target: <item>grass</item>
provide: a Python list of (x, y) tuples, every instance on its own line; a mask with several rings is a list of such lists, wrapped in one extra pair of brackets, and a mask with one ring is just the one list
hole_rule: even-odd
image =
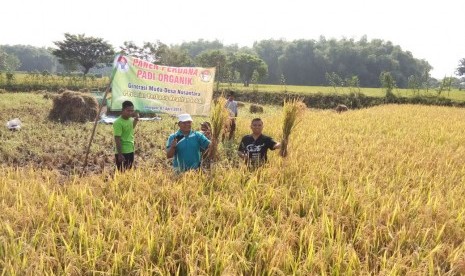
[[(352, 92), (361, 92), (367, 96), (376, 97), (384, 97), (386, 93), (382, 88), (376, 88), (336, 87), (336, 89), (331, 86), (308, 86), (286, 85), (251, 84), (249, 87), (244, 87), (242, 83), (220, 83), (220, 89), (227, 89), (238, 90), (246, 92), (268, 92), (283, 93), (283, 92), (299, 94), (311, 94), (320, 93), (327, 94), (331, 93), (342, 94), (348, 94)], [(93, 90), (103, 89), (108, 83), (108, 77), (97, 78), (88, 76), (85, 80), (82, 76), (61, 76), (53, 75), (43, 76), (40, 74), (30, 74), (18, 71), (15, 75), (15, 83), (20, 83), (24, 85), (33, 87), (35, 85), (52, 86), (63, 87), (70, 86), (81, 87)], [(414, 93), (411, 89), (397, 88), (393, 91), (396, 96), (409, 97), (413, 97), (417, 95), (422, 96), (437, 96), (438, 94), (434, 88), (430, 88), (428, 92), (424, 89), (419, 92)], [(465, 102), (465, 92), (457, 89), (451, 89), (451, 91), (442, 91), (441, 96), (460, 102)], [(5, 76), (3, 76), (3, 84), (6, 82)], [(0, 86), (2, 83), (0, 80)]]
[[(108, 85), (109, 77), (102, 77), (98, 78), (93, 76), (88, 76), (84, 78), (83, 76), (70, 76), (48, 75), (43, 75), (40, 73), (32, 73), (16, 72), (14, 75), (14, 79), (11, 83), (12, 86), (18, 85), (24, 89), (27, 89), (27, 91), (33, 91), (38, 89), (37, 87), (42, 87), (40, 89), (49, 89), (58, 90), (59, 88), (72, 87), (75, 89), (79, 88), (93, 91), (96, 90), (102, 89)], [(0, 75), (0, 86), (4, 86), (8, 84), (5, 74)]]
[[(219, 89), (230, 89), (251, 92), (255, 91), (259, 92), (263, 91), (266, 92), (283, 93), (285, 90), (287, 93), (304, 94), (313, 94), (320, 93), (327, 94), (331, 93), (340, 94), (348, 94), (352, 92), (358, 92), (358, 88), (338, 87), (335, 89), (330, 86), (300, 86), (286, 85), (286, 89), (281, 85), (269, 85), (261, 84), (254, 86), (245, 87), (239, 83), (235, 83), (231, 85), (222, 82)], [(398, 88), (393, 90), (396, 96), (409, 97), (413, 97), (417, 95), (424, 96), (437, 96), (437, 93), (435, 89), (429, 89), (429, 91), (423, 90), (414, 94), (411, 89), (404, 89)], [(446, 98), (449, 98), (455, 101), (464, 102), (465, 100), (465, 91), (461, 91), (457, 89), (451, 89), (451, 91), (443, 91), (440, 95)], [(367, 96), (376, 97), (385, 97), (386, 93), (382, 88), (360, 88), (360, 92)]]
[[(111, 161), (103, 164), (105, 169), (82, 177), (72, 174), (65, 177), (54, 167), (67, 152), (82, 152), (80, 145), (91, 125), (73, 124), (63, 126), (46, 122), (44, 118), (51, 103), (37, 95), (25, 94), (1, 94), (2, 122), (17, 112), (26, 124), (20, 132), (0, 130), (2, 155), (18, 144), (36, 154), (54, 148), (57, 152), (50, 155), (52, 167), (29, 166), (5, 161), (0, 169), (0, 275), (64, 274), (69, 275), (106, 274), (179, 275), (260, 275), (264, 274), (327, 275), (396, 275), (400, 274), (435, 275), (455, 275), (465, 273), (465, 206), (464, 199), (465, 166), (464, 109), (428, 106), (388, 105), (338, 114), (328, 110), (307, 110), (297, 128), (292, 131), (287, 159), (279, 158), (277, 151), (270, 154), (268, 165), (252, 173), (241, 165), (225, 162), (208, 174), (188, 173), (176, 177), (163, 163), (162, 148), (172, 125), (169, 116), (157, 123), (142, 123), (137, 127), (136, 140), (146, 153), (137, 155), (138, 169), (124, 174), (113, 174)], [(265, 106), (264, 121), (265, 133), (275, 138), (281, 135), (282, 108)], [(100, 158), (111, 157), (112, 140), (110, 127), (102, 125), (91, 153)], [(249, 114), (245, 108), (239, 110), (237, 138), (249, 132), (250, 120), (257, 115)], [(29, 157), (21, 152), (16, 158), (22, 160)]]

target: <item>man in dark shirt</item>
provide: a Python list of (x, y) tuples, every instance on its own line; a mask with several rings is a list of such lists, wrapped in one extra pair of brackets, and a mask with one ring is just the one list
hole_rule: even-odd
[(259, 166), (266, 162), (267, 158), (267, 153), (268, 149), (273, 150), (281, 148), (281, 143), (278, 143), (268, 136), (262, 134), (263, 128), (263, 122), (260, 118), (256, 118), (252, 120), (251, 126), (252, 134), (243, 137), (239, 146), (238, 151), (239, 156), (245, 160), (248, 166), (255, 167)]

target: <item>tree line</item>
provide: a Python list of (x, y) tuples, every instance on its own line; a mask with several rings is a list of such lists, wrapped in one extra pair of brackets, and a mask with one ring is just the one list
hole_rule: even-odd
[[(379, 39), (367, 40), (366, 36), (357, 41), (353, 39), (327, 39), (322, 36), (317, 40), (298, 40), (290, 41), (269, 39), (255, 42), (252, 47), (240, 47), (236, 44), (226, 45), (217, 40), (213, 41), (199, 40), (173, 45), (168, 45), (159, 41), (153, 42), (146, 42), (139, 46), (129, 40), (116, 49), (101, 38), (82, 35), (65, 34), (65, 40), (54, 42), (56, 48), (43, 48), (21, 45), (0, 45), (0, 71), (16, 71), (62, 73), (80, 71), (84, 74), (93, 73), (108, 73), (115, 54), (119, 52), (145, 59), (156, 64), (175, 66), (217, 67), (217, 80), (223, 82), (241, 82), (246, 86), (253, 83), (320, 86), (324, 85), (380, 87), (380, 77), (383, 72), (389, 72), (398, 87), (423, 88), (436, 85), (440, 82), (430, 77), (431, 66), (427, 61), (415, 58), (411, 52), (402, 50), (401, 46)], [(459, 62), (456, 74), (460, 76), (465, 75), (465, 58)]]

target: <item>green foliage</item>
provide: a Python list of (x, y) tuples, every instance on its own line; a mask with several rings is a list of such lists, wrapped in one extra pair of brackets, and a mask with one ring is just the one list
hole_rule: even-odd
[(161, 59), (158, 64), (169, 66), (186, 67), (195, 65), (194, 64), (194, 63), (186, 51), (181, 49), (178, 47), (169, 47), (171, 48), (166, 48), (164, 52), (161, 55)]
[[(280, 77), (284, 73), (287, 85), (323, 85), (327, 83), (325, 72), (336, 72), (340, 77), (359, 76), (359, 87), (379, 87), (379, 74), (384, 71), (389, 71), (396, 80), (396, 86), (403, 88), (408, 87), (408, 77), (414, 75), (422, 78), (422, 88), (428, 90), (430, 82), (424, 78), (431, 67), (426, 61), (415, 59), (411, 52), (402, 51), (401, 47), (390, 42), (377, 39), (369, 41), (363, 36), (358, 42), (353, 39), (327, 39), (321, 36), (319, 40), (297, 40), (289, 42), (281, 40), (264, 40), (254, 43), (253, 48), (245, 47), (240, 48), (236, 45), (224, 45), (218, 41), (209, 41), (201, 40), (169, 46), (160, 42), (146, 42), (140, 47), (131, 42), (125, 42), (121, 49), (122, 53), (138, 57), (154, 63), (175, 66), (191, 66), (205, 61), (199, 62), (200, 56), (207, 52), (219, 51), (225, 54), (227, 62), (225, 66), (217, 68), (217, 80), (233, 82), (237, 80), (228, 67), (234, 63), (235, 57), (241, 53), (256, 56), (263, 61), (264, 65), (257, 71), (260, 75), (260, 83), (280, 84)], [(57, 50), (18, 45), (12, 46), (2, 46), (7, 54), (17, 56), (21, 66), (17, 69), (22, 71), (45, 70), (53, 73), (65, 70), (69, 72), (81, 69), (81, 65), (74, 60), (66, 59), (60, 59), (60, 64), (55, 56), (50, 53)], [(251, 77), (253, 73), (247, 73), (241, 76), (241, 80), (246, 86), (249, 80), (244, 75)], [(463, 64), (458, 69), (457, 73), (464, 72), (462, 68)], [(106, 74), (105, 70), (96, 73)], [(235, 72), (241, 72), (235, 68)], [(97, 66), (91, 69), (96, 70)]]
[(59, 58), (61, 64), (70, 66), (72, 65), (79, 64), (83, 69), (83, 73), (87, 74), (90, 69), (100, 64), (110, 64), (112, 61), (115, 54), (113, 47), (101, 38), (87, 37), (83, 34), (73, 35), (65, 32), (65, 41), (57, 41), (53, 43), (59, 48), (52, 51), (54, 55)]
[(345, 81), (346, 84), (349, 89), (349, 92), (354, 93), (360, 93), (360, 82), (358, 76), (351, 76), (350, 78), (346, 78)]
[(459, 63), (459, 64), (457, 68), (457, 72), (456, 70), (457, 75), (462, 76), (464, 76), (465, 74), (465, 58), (464, 58), (460, 60)]
[[(360, 80), (360, 85), (364, 87), (377, 87), (379, 83), (379, 76), (382, 71), (390, 71), (396, 78), (397, 85), (400, 87), (407, 87), (407, 77), (413, 74), (418, 75), (422, 75), (425, 70), (431, 67), (428, 63), (422, 60), (415, 59), (410, 52), (403, 52), (400, 46), (394, 45), (390, 42), (377, 39), (368, 42), (365, 37), (356, 42), (352, 39), (344, 39), (340, 40), (332, 39), (328, 40), (321, 36), (320, 41), (310, 40), (298, 40), (287, 43), (278, 59), (278, 68), (269, 68), (275, 66), (275, 63), (268, 63), (269, 57), (269, 51), (274, 48), (281, 49), (277, 47), (279, 41), (269, 42), (261, 45), (260, 55), (267, 63), (270, 71), (284, 73), (287, 77), (288, 84), (303, 85), (322, 85), (328, 82), (325, 77), (325, 72), (336, 72), (341, 76), (346, 76), (357, 75)], [(269, 49), (263, 49), (267, 45)]]
[(108, 77), (97, 77), (93, 75), (73, 74), (66, 74), (54, 75), (50, 74), (46, 71), (42, 72), (30, 72), (26, 74), (15, 73), (15, 82), (4, 83), (3, 79), (0, 77), (0, 87), (9, 91), (36, 91), (40, 90), (55, 91), (62, 89), (67, 89), (77, 91), (82, 89), (93, 90), (104, 90), (109, 81)]
[(337, 73), (333, 72), (330, 73), (326, 72), (325, 75), (326, 79), (330, 85), (334, 88), (334, 92), (337, 92), (337, 87), (343, 87), (344, 85), (343, 80)]
[(262, 60), (267, 64), (268, 68), (268, 72), (267, 76), (263, 81), (270, 84), (281, 84), (281, 77), (283, 74), (282, 67), (279, 60), (284, 53), (285, 48), (290, 43), (283, 40), (271, 40), (264, 40), (254, 43), (253, 49)]
[(311, 83), (318, 85), (323, 85), (325, 82), (324, 78), (325, 76), (325, 67), (318, 56), (318, 50), (315, 41), (311, 40), (297, 40), (288, 44), (284, 49), (282, 54), (279, 58), (279, 71), (286, 75), (288, 84), (304, 85)]
[(259, 76), (258, 72), (255, 71), (252, 76), (251, 83), (252, 83), (252, 87), (254, 92), (258, 92), (258, 84)]
[(196, 41), (186, 42), (183, 43), (178, 47), (182, 50), (187, 52), (190, 57), (190, 58), (194, 59), (198, 57), (201, 53), (211, 51), (217, 50), (221, 50), (225, 48), (221, 42), (219, 40), (209, 41), (202, 39), (200, 39)]
[(229, 71), (227, 67), (227, 57), (223, 50), (208, 50), (199, 54), (196, 58), (196, 63), (201, 67), (215, 67), (216, 69), (215, 79), (218, 81), (223, 81), (223, 76), (224, 78), (225, 73), (222, 73)]
[[(282, 93), (267, 92), (263, 91), (255, 92), (252, 90), (243, 91), (239, 90), (234, 90), (236, 99), (243, 102), (251, 102), (265, 105), (282, 105), (285, 100), (289, 98), (300, 98), (309, 108), (326, 109), (332, 109), (339, 104), (343, 104), (352, 109), (358, 109), (381, 105), (386, 103), (431, 105), (465, 107), (465, 102), (463, 99), (459, 100), (432, 95), (417, 95), (413, 97), (409, 97), (393, 94), (388, 98), (376, 96), (368, 96), (362, 93), (339, 93), (337, 94), (328, 92), (324, 93), (320, 92), (314, 93), (298, 93), (294, 92)], [(219, 91), (214, 95), (220, 96)], [(460, 94), (458, 90), (456, 94)]]
[(170, 47), (162, 42), (158, 41), (154, 43), (148, 42), (144, 42), (143, 46), (137, 46), (134, 42), (130, 41), (126, 41), (123, 46), (120, 47), (120, 51), (122, 54), (132, 56), (156, 64), (171, 66), (185, 67), (194, 65), (187, 52), (179, 47), (174, 46)]
[(394, 78), (391, 74), (391, 72), (382, 72), (380, 75), (380, 79), (381, 85), (385, 90), (386, 94), (386, 98), (387, 102), (393, 102), (393, 101), (395, 98), (395, 96), (393, 92), (394, 88), (396, 88), (396, 84)]
[(281, 86), (282, 86), (284, 94), (285, 93), (287, 93), (287, 90), (286, 79), (284, 75), (285, 74), (281, 74), (280, 81)]
[(430, 77), (431, 79), (430, 73), (431, 67), (426, 67), (428, 68), (425, 68), (422, 78), (424, 88), (425, 86), (426, 92), (428, 92), (430, 83)]
[(250, 54), (244, 53), (237, 53), (233, 58), (231, 64), (232, 68), (238, 72), (243, 83), (247, 88), (252, 79), (254, 72), (257, 72), (258, 76), (258, 80), (262, 79), (266, 76), (267, 72), (267, 67), (263, 60), (256, 56)]
[(453, 79), (452, 77), (444, 77), (441, 82), (439, 87), (436, 90), (436, 91), (439, 97), (443, 91), (448, 91), (450, 94), (451, 88), (451, 87)]
[(4, 45), (0, 47), (10, 55), (17, 57), (19, 61), (19, 67), (13, 70), (24, 71), (32, 71), (36, 70), (41, 71), (46, 70), (54, 73), (63, 70), (59, 63), (57, 58), (51, 53), (53, 49), (47, 48), (41, 47), (41, 48), (28, 45)]
[(408, 79), (408, 88), (411, 89), (414, 95), (418, 93), (420, 93), (419, 92), (421, 88), (421, 82), (420, 78), (414, 75), (410, 75)]
[(165, 50), (168, 46), (158, 41), (154, 43), (148, 42), (144, 42), (143, 46), (137, 46), (134, 42), (130, 41), (125, 41), (123, 46), (120, 46), (120, 54), (127, 55), (131, 56), (148, 61), (149, 62), (158, 64), (161, 59), (161, 55)]
[(2, 49), (2, 47), (0, 47), (0, 71), (14, 71), (18, 69), (20, 67), (21, 63), (17, 56), (13, 54), (9, 54)]
[(13, 85), (11, 84), (15, 81), (15, 77), (14, 73), (8, 71), (7, 73), (6, 71), (6, 76), (7, 86)]
[(431, 78), (429, 73), (431, 68), (426, 68), (421, 76), (413, 75), (409, 76), (408, 81), (408, 88), (412, 90), (413, 94), (413, 95), (418, 94), (423, 87), (427, 93), (429, 90)]

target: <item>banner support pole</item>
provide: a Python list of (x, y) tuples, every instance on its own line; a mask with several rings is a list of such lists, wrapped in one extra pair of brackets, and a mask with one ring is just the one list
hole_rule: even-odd
[(95, 134), (101, 111), (102, 111), (104, 104), (104, 102), (108, 109), (108, 106), (106, 102), (106, 101), (109, 90), (110, 91), (113, 79), (116, 72), (116, 66), (113, 70), (112, 75), (111, 73), (110, 81), (105, 90), (104, 97), (103, 95), (102, 103), (99, 107), (98, 111), (96, 115), (92, 132), (86, 151), (83, 168), (81, 173), (81, 177), (83, 175), (87, 167), (88, 161), (88, 157), (90, 150), (91, 145)]

